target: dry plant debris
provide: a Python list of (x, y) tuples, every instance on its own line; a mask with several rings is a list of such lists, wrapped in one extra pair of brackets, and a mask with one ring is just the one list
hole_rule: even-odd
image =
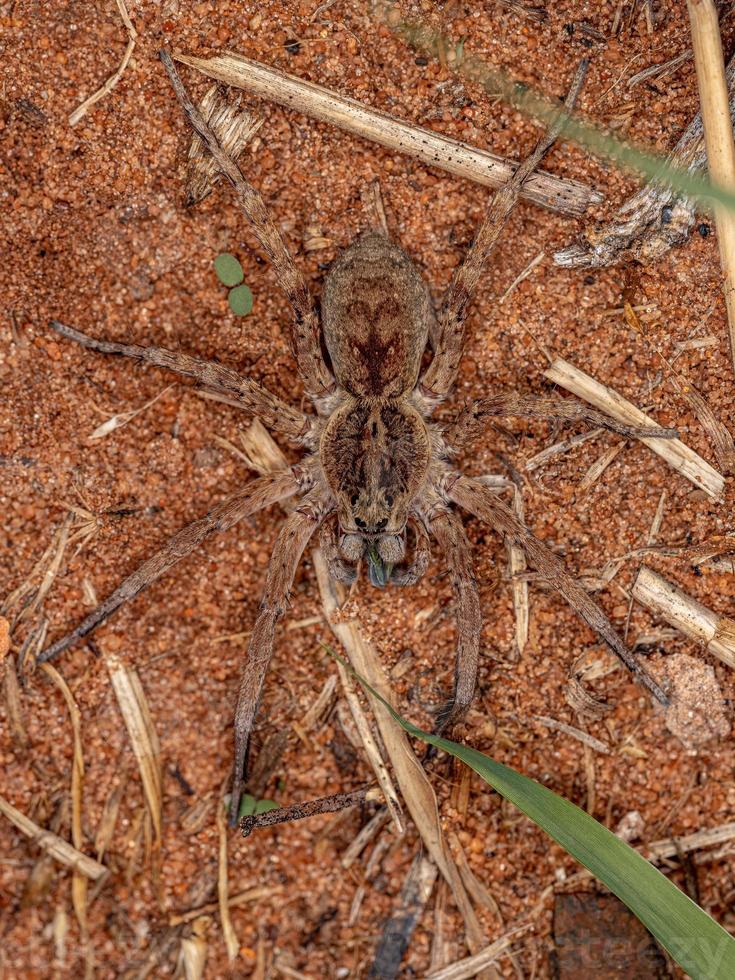
[[(418, 159), (433, 166), (438, 166), (457, 176), (468, 178), (496, 189), (509, 181), (518, 164), (405, 122), (338, 93), (234, 53), (203, 59), (177, 52), (175, 59), (227, 85), (244, 89), (265, 99), (273, 101)], [(601, 194), (573, 180), (557, 178), (542, 171), (529, 177), (521, 192), (523, 198), (550, 209), (575, 215), (582, 214), (590, 204), (600, 203)]]

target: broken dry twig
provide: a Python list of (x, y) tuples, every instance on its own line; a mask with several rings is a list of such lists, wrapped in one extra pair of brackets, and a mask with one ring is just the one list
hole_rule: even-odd
[[(626, 424), (639, 427), (657, 427), (658, 423), (620, 395), (613, 389), (599, 382), (563, 359), (556, 359), (545, 372), (546, 377), (617, 420)], [(664, 459), (676, 470), (715, 499), (722, 495), (724, 488), (724, 477), (689, 447), (679, 439), (665, 439), (641, 437), (641, 441)]]
[[(418, 159), (427, 164), (491, 187), (499, 187), (508, 182), (517, 167), (516, 163), (398, 119), (331, 90), (233, 53), (203, 59), (175, 52), (174, 59), (197, 69), (210, 77), (339, 127), (347, 131)], [(529, 176), (521, 191), (522, 198), (552, 210), (574, 215), (583, 214), (587, 207), (602, 200), (602, 195), (575, 181), (555, 177), (541, 170)]]
[(721, 616), (707, 608), (644, 564), (636, 579), (632, 592), (632, 597), (689, 637), (705, 645), (705, 649), (730, 667), (735, 668), (735, 621), (726, 616)]

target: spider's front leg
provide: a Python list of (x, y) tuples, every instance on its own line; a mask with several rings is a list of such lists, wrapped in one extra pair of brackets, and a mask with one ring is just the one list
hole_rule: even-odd
[(663, 705), (668, 705), (669, 700), (659, 684), (626, 646), (603, 610), (568, 572), (562, 562), (518, 519), (510, 508), (487, 486), (478, 481), (447, 470), (442, 480), (442, 488), (446, 497), (488, 524), (506, 538), (523, 549), (530, 563), (543, 578), (564, 597), (575, 611), (613, 651), (644, 687)]
[(223, 174), (232, 185), (244, 214), (261, 246), (267, 254), (273, 266), (280, 285), (287, 297), (294, 313), (291, 338), (293, 354), (309, 394), (314, 397), (329, 393), (335, 381), (322, 356), (319, 318), (305, 278), (296, 266), (280, 233), (269, 213), (261, 194), (246, 180), (234, 159), (224, 151), (216, 137), (189, 96), (167, 51), (160, 51), (159, 56), (168, 74), (176, 95), (192, 127), (202, 139)]
[(74, 630), (51, 645), (38, 655), (37, 662), (50, 661), (94, 630), (122, 605), (136, 596), (183, 558), (189, 555), (212, 533), (227, 530), (239, 521), (263, 508), (310, 488), (313, 484), (313, 477), (302, 467), (295, 467), (288, 470), (257, 479), (213, 509), (204, 517), (186, 526), (174, 535), (159, 552), (145, 562), (123, 581), (113, 593), (90, 613)]
[(287, 520), (279, 534), (270, 559), (261, 609), (250, 640), (246, 662), (241, 680), (235, 716), (235, 754), (230, 819), (231, 826), (235, 826), (244, 782), (246, 761), (250, 736), (260, 700), (265, 675), (272, 656), (276, 623), (286, 610), (294, 577), (307, 543), (326, 515), (328, 508), (328, 498), (323, 486), (317, 486)]
[(50, 326), (63, 337), (75, 341), (85, 348), (102, 353), (126, 356), (194, 379), (206, 390), (225, 395), (239, 403), (244, 410), (260, 417), (268, 427), (299, 443), (311, 445), (312, 441), (311, 431), (314, 424), (313, 419), (292, 407), (255, 382), (218, 363), (199, 359), (183, 353), (157, 347), (149, 347), (95, 339), (59, 321), (51, 321)]
[(420, 382), (419, 391), (430, 402), (436, 402), (446, 397), (454, 383), (463, 348), (465, 314), (488, 258), (494, 247), (519, 196), (524, 183), (536, 168), (561, 132), (567, 114), (573, 107), (586, 73), (587, 63), (583, 61), (575, 76), (564, 106), (564, 110), (542, 138), (534, 150), (519, 166), (510, 180), (493, 194), (484, 220), (463, 262), (455, 271), (440, 308), (434, 357)]

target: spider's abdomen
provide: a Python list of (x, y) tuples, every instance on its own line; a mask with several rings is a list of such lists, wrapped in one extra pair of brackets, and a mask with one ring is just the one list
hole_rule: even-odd
[(410, 391), (416, 385), (432, 312), (428, 290), (410, 258), (401, 248), (374, 231), (359, 237), (333, 264), (325, 281), (322, 299), (322, 319), (325, 341), (336, 379), (345, 390), (358, 397), (397, 397)]

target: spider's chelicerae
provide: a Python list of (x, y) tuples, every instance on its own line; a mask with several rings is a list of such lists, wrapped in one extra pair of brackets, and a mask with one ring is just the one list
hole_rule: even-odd
[[(260, 244), (268, 254), (293, 309), (292, 343), (294, 356), (316, 415), (291, 407), (256, 383), (217, 363), (162, 349), (97, 340), (54, 321), (56, 331), (94, 351), (128, 356), (195, 379), (208, 390), (226, 395), (307, 452), (300, 464), (253, 481), (202, 518), (184, 528), (131, 575), (73, 631), (44, 650), (39, 660), (51, 659), (86, 635), (214, 533), (223, 531), (264, 507), (297, 495), (301, 500), (278, 534), (268, 570), (260, 613), (253, 629), (235, 713), (235, 757), (232, 814), (237, 815), (249, 739), (272, 649), (276, 623), (286, 608), (295, 572), (309, 540), (317, 532), (333, 578), (352, 583), (357, 563), (365, 558), (373, 585), (411, 585), (424, 576), (432, 537), (449, 565), (455, 594), (458, 633), (454, 693), (437, 726), (450, 727), (465, 713), (474, 693), (481, 628), (481, 612), (468, 541), (455, 506), (465, 509), (520, 546), (537, 572), (551, 583), (660, 701), (666, 698), (654, 680), (629, 653), (607, 617), (546, 546), (534, 536), (488, 486), (457, 471), (450, 460), (490, 416), (513, 415), (587, 422), (626, 435), (670, 435), (670, 430), (633, 430), (570, 399), (509, 393), (493, 395), (464, 407), (449, 426), (430, 421), (433, 410), (451, 391), (462, 352), (465, 311), (491, 249), (523, 183), (555, 138), (554, 126), (508, 184), (496, 194), (464, 262), (456, 270), (436, 316), (427, 289), (408, 254), (382, 234), (370, 231), (357, 238), (332, 265), (324, 284), (319, 316), (308, 290), (258, 192), (244, 178), (190, 100), (168, 56), (161, 55), (188, 118), (235, 189), (240, 204)], [(422, 356), (430, 342), (433, 356), (422, 375)], [(322, 337), (329, 361), (322, 354)]]

